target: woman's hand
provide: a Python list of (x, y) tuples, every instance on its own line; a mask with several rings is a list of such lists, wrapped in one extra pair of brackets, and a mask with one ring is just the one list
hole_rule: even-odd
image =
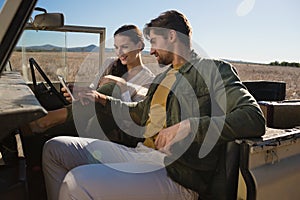
[(63, 94), (63, 95), (67, 101), (71, 103), (72, 101), (71, 95), (68, 93), (65, 87), (63, 87), (62, 86), (61, 91)]
[(159, 132), (155, 141), (155, 145), (159, 151), (160, 151), (169, 155), (171, 154), (170, 151), (170, 147), (175, 143), (182, 140), (186, 137), (187, 137), (191, 130), (190, 129), (190, 124), (189, 120), (185, 120), (181, 122), (162, 130)]
[[(72, 94), (75, 99), (75, 101), (79, 100), (79, 96), (78, 95), (79, 93), (83, 93), (87, 92), (91, 90), (91, 88), (87, 87), (75, 86), (72, 84), (68, 84), (68, 86), (70, 90), (71, 92), (72, 90)], [(66, 88), (62, 87), (61, 89), (61, 93), (62, 91), (64, 98), (65, 96), (65, 99), (71, 103), (72, 103), (72, 99), (70, 94), (67, 92)]]
[[(72, 94), (76, 101), (78, 99), (78, 95), (77, 95), (79, 92), (87, 90), (87, 87), (84, 87), (74, 86), (74, 84), (69, 84), (71, 83), (67, 84), (67, 86), (72, 93)], [(61, 89), (61, 93), (62, 91), (64, 98), (65, 96), (65, 99), (71, 103), (72, 103), (72, 99), (70, 94), (67, 91), (65, 87), (62, 87)]]

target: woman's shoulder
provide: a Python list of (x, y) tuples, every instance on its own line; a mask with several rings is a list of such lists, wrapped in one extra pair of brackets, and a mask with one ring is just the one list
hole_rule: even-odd
[(143, 66), (143, 69), (141, 71), (128, 81), (128, 82), (138, 85), (143, 86), (141, 85), (146, 85), (151, 84), (151, 83), (155, 77), (155, 75), (151, 72), (150, 68), (149, 70), (146, 66)]

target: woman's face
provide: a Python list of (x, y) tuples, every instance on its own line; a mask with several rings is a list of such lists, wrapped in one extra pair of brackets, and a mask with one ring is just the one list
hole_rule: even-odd
[(129, 38), (131, 37), (120, 35), (116, 35), (114, 38), (114, 45), (116, 54), (120, 60), (122, 64), (126, 65), (130, 65), (136, 63), (137, 59), (139, 59), (139, 53), (141, 50), (141, 42), (140, 42), (136, 44)]

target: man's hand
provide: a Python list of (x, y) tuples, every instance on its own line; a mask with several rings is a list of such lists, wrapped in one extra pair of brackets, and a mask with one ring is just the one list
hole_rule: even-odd
[(106, 95), (100, 93), (95, 90), (84, 90), (86, 91), (79, 92), (78, 95), (79, 99), (82, 104), (82, 105), (86, 105), (90, 103), (90, 101), (92, 102), (96, 102), (101, 104), (104, 105), (106, 104)]
[(158, 150), (167, 154), (170, 155), (170, 147), (175, 143), (185, 138), (190, 132), (190, 124), (189, 120), (184, 120), (184, 121), (162, 130), (159, 132), (157, 137), (155, 141), (155, 144)]
[(125, 80), (124, 78), (123, 80), (123, 78), (111, 75), (107, 75), (105, 76), (101, 79), (101, 80), (99, 84), (99, 86), (104, 85), (104, 84), (112, 82), (116, 84), (120, 87), (122, 93), (126, 91), (127, 91), (127, 84)]

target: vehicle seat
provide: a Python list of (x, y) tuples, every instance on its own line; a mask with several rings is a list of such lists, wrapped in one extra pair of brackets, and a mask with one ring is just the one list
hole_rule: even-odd
[(211, 188), (212, 199), (217, 200), (236, 200), (237, 196), (238, 181), (239, 171), (240, 149), (240, 145), (235, 142), (227, 142), (229, 143), (223, 145), (222, 150), (224, 154), (223, 155), (220, 159), (219, 164), (219, 166), (216, 175), (214, 176)]
[(286, 92), (286, 83), (282, 81), (244, 81), (243, 83), (247, 88), (249, 91), (257, 101), (281, 101), (285, 100)]
[(16, 139), (16, 144), (17, 148), (16, 153), (17, 153), (16, 158), (14, 161), (10, 161), (6, 163), (0, 165), (0, 199), (3, 200), (9, 200), (13, 199), (24, 200), (28, 200), (28, 194), (26, 178), (26, 161), (23, 155), (22, 154), (23, 149), (22, 148), (19, 131), (18, 130), (13, 132), (12, 136), (15, 134), (16, 137), (11, 137)]

